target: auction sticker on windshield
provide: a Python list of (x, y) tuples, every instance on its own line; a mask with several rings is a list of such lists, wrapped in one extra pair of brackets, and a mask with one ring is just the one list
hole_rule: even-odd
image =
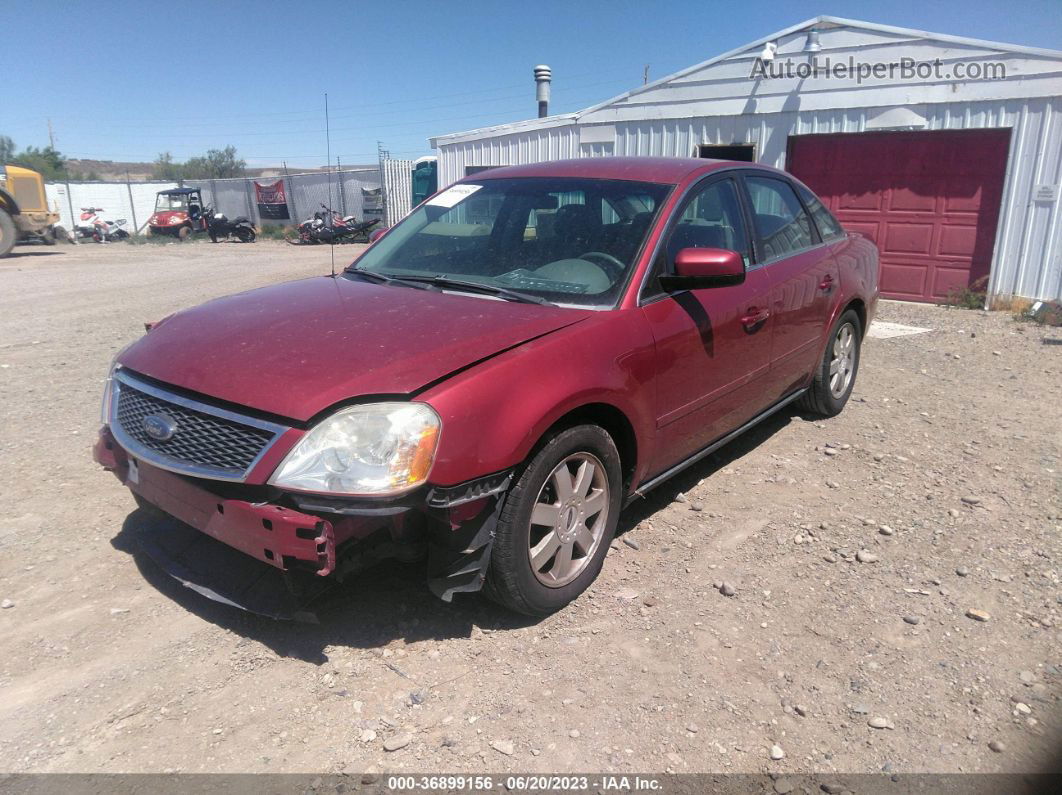
[(447, 208), (451, 208), (461, 201), (470, 196), (482, 188), (482, 185), (461, 184), (463, 185), (455, 185), (443, 191), (426, 202), (428, 206), (437, 206)]

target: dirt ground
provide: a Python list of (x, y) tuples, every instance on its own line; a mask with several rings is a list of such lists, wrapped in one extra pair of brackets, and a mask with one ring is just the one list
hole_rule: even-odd
[[(103, 380), (111, 357), (150, 321), (213, 296), (329, 271), (328, 248), (300, 249), (262, 240), (258, 244), (20, 248), (0, 266), (0, 570), (0, 771), (548, 772), (553, 771), (895, 772), (1030, 771), (1042, 769), (1062, 737), (1062, 624), (1060, 468), (1062, 464), (1062, 348), (1042, 342), (1062, 334), (993, 314), (884, 302), (878, 318), (934, 329), (918, 336), (867, 340), (853, 399), (840, 417), (820, 423), (786, 411), (628, 510), (599, 581), (578, 603), (543, 621), (514, 617), (473, 595), (446, 606), (428, 593), (418, 566), (384, 566), (343, 591), (318, 626), (271, 622), (208, 601), (163, 576), (136, 548), (134, 502), (125, 488), (91, 461)], [(340, 268), (356, 249), (336, 248)]]

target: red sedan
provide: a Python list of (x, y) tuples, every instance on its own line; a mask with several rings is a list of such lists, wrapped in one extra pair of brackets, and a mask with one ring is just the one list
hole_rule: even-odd
[[(118, 356), (108, 383), (96, 459), (132, 489), (142, 507), (177, 519), (204, 543), (286, 576), (349, 577), (381, 557), (426, 558), (429, 587), (442, 598), (478, 589), (513, 610), (540, 616), (562, 608), (591, 584), (602, 567), (622, 507), (766, 417), (793, 403), (822, 417), (840, 413), (852, 391), (863, 339), (878, 297), (878, 254), (868, 239), (844, 230), (808, 188), (784, 172), (743, 162), (608, 157), (503, 168), (476, 174), (426, 201), (343, 272), (226, 297), (167, 317)], [(184, 548), (178, 562), (156, 555), (173, 574), (211, 595), (253, 608), (231, 584), (202, 581), (196, 563), (208, 555)]]

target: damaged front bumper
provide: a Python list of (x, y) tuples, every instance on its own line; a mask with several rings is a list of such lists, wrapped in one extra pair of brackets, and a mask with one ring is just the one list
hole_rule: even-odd
[[(189, 477), (154, 467), (127, 454), (104, 425), (94, 448), (94, 459), (134, 492), (140, 503), (147, 503), (198, 532), (175, 546), (171, 537), (181, 535), (172, 529), (144, 547), (172, 576), (210, 598), (276, 617), (295, 617), (279, 614), (275, 608), (257, 609), (233, 597), (231, 583), (212, 583), (211, 546), (202, 542), (210, 538), (259, 562), (248, 574), (252, 579), (267, 566), (281, 573), (288, 590), (317, 594), (319, 587), (292, 586), (297, 577), (305, 584), (307, 577), (342, 580), (385, 558), (411, 560), (427, 556), (429, 589), (445, 601), (451, 601), (454, 593), (480, 590), (485, 579), (495, 530), (512, 472), (499, 473), (454, 487), (424, 489), (398, 500), (345, 499), (283, 492), (272, 487), (229, 484)], [(223, 568), (222, 578), (231, 579), (232, 560)]]

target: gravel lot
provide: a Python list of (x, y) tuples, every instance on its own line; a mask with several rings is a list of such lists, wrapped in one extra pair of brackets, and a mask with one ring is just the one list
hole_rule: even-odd
[[(540, 622), (513, 617), (472, 596), (447, 606), (428, 594), (417, 566), (383, 566), (341, 593), (316, 626), (275, 623), (211, 603), (169, 580), (136, 550), (134, 502), (125, 488), (91, 461), (102, 382), (110, 358), (149, 321), (211, 297), (329, 270), (328, 252), (263, 241), (254, 245), (92, 246), (16, 249), (20, 256), (0, 261), (0, 486), (7, 505), (0, 527), (0, 771), (51, 771), (520, 771), (939, 772), (1040, 770), (1062, 736), (1060, 469), (1062, 465), (1062, 348), (1043, 344), (1044, 335), (1062, 335), (1000, 315), (885, 302), (878, 318), (934, 329), (918, 336), (867, 340), (853, 400), (838, 419), (814, 423), (785, 412), (630, 509), (596, 587), (567, 610)], [(340, 247), (336, 264), (346, 264), (356, 247)]]

